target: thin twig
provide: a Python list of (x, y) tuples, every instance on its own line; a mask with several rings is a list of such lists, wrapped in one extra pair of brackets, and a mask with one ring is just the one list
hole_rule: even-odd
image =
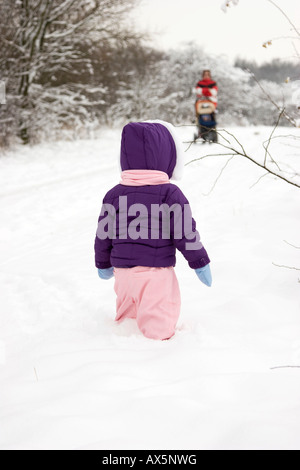
[(300, 249), (300, 247), (298, 246), (296, 246), (292, 244), (285, 240), (283, 241), (294, 248), (299, 249)]
[(221, 131), (228, 132), (224, 129), (217, 130), (216, 128), (216, 131), (217, 135), (224, 139), (229, 145), (230, 143), (230, 141), (224, 137), (221, 133)]
[(226, 163), (222, 168), (214, 183), (212, 187), (208, 193), (203, 193), (204, 196), (207, 196), (212, 192), (221, 176), (223, 172), (229, 163), (234, 157), (235, 156), (230, 156), (232, 157), (228, 159)]
[(35, 376), (38, 383), (39, 381), (37, 373), (35, 366), (34, 368)]
[(295, 140), (300, 140), (300, 136), (297, 136), (292, 134), (289, 134), (285, 135), (277, 135), (272, 137), (272, 141), (273, 139), (284, 138), (291, 138)]
[(292, 267), (283, 265), (279, 265), (273, 262), (272, 263), (273, 265), (277, 267), (291, 269), (300, 271), (300, 268)]
[(300, 57), (300, 54), (293, 41), (292, 40), (292, 44), (296, 54), (296, 56), (299, 60)]
[(195, 142), (195, 139), (194, 141), (186, 142), (184, 143), (189, 143), (189, 145), (185, 151), (186, 153)]
[(276, 165), (280, 172), (280, 169), (278, 165), (272, 157), (269, 152), (268, 149), (270, 145), (270, 143), (274, 133), (278, 126), (281, 118), (284, 112), (285, 112), (285, 108), (283, 108), (279, 115), (274, 128), (273, 129), (268, 140), (267, 139), (267, 143), (266, 147), (264, 146), (265, 142), (264, 141), (263, 146), (265, 149), (265, 153), (264, 166), (266, 166), (267, 156), (269, 155), (271, 159)]
[(198, 161), (205, 159), (209, 157), (224, 156), (236, 156), (236, 153), (225, 153), (223, 154), (211, 154), (205, 155), (201, 157), (199, 157), (188, 162), (184, 165), (186, 166), (190, 165), (190, 164), (195, 162)]
[(299, 31), (296, 27), (292, 22), (285, 12), (272, 0), (268, 0), (272, 5), (276, 7), (287, 20), (290, 24), (298, 36), (300, 36), (300, 32)]
[(300, 366), (286, 365), (284, 366), (277, 366), (269, 368), (272, 369), (270, 370), (285, 368), (300, 368)]
[[(238, 144), (241, 148), (244, 155), (246, 155), (246, 152), (243, 146), (235, 136), (231, 133), (225, 129), (222, 129), (220, 130), (225, 132), (233, 138), (234, 138), (234, 139)], [(229, 140), (228, 143), (230, 143)], [(221, 143), (220, 145), (222, 145)]]
[(273, 37), (268, 40), (263, 44), (268, 45), (268, 43), (272, 42), (273, 43), (275, 41), (286, 39), (298, 40), (299, 38), (295, 36), (280, 36), (276, 37)]
[[(259, 80), (256, 78), (255, 74), (248, 69), (248, 73), (250, 74), (257, 84), (262, 91), (270, 102), (279, 110), (277, 111), (281, 111), (281, 107), (277, 104), (267, 92), (261, 84)], [(296, 121), (292, 118), (284, 111), (283, 116), (295, 127), (297, 127)]]
[(174, 127), (195, 127), (195, 124), (179, 124), (175, 125), (174, 123)]
[(257, 181), (250, 186), (249, 189), (252, 189), (255, 185), (259, 183), (259, 181), (269, 174), (268, 170), (266, 173), (259, 177)]

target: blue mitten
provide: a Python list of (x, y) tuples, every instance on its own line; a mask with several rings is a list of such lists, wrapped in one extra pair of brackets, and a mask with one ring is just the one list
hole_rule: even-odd
[(210, 266), (208, 263), (207, 265), (201, 268), (195, 269), (195, 271), (197, 275), (201, 282), (210, 287), (212, 284), (212, 277), (211, 273)]
[(114, 275), (114, 269), (112, 266), (111, 268), (103, 269), (98, 269), (98, 274), (101, 279), (107, 280), (111, 279)]

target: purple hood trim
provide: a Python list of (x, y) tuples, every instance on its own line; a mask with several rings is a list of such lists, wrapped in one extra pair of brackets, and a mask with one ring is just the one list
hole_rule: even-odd
[(168, 129), (164, 125), (157, 123), (137, 122), (139, 123), (130, 123), (124, 127), (122, 135), (121, 146), (121, 154), (120, 158), (122, 171), (143, 169), (152, 170), (159, 170), (165, 172), (171, 179), (176, 163), (176, 149), (174, 140)]

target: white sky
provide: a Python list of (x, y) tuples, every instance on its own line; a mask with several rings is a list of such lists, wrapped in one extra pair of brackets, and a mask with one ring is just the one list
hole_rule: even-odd
[[(291, 26), (283, 15), (267, 0), (239, 0), (239, 4), (228, 9), (227, 14), (220, 9), (225, 0), (141, 0), (141, 4), (133, 13), (138, 28), (154, 34), (154, 44), (164, 49), (175, 47), (181, 43), (192, 41), (204, 47), (205, 51), (219, 55), (226, 55), (230, 60), (234, 60), (237, 56), (249, 59), (254, 59), (259, 63), (272, 60), (274, 58), (291, 59), (296, 56), (291, 39), (285, 39), (275, 40), (272, 46), (266, 49), (261, 46), (266, 41), (277, 37), (288, 36), (296, 36), (295, 32), (291, 30)], [(300, 31), (300, 0), (275, 0), (278, 6), (282, 8)], [(300, 39), (296, 39), (294, 43), (300, 54)]]

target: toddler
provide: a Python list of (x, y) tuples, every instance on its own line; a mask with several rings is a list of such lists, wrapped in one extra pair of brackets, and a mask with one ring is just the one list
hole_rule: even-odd
[(120, 153), (121, 179), (120, 183), (108, 192), (104, 198), (95, 241), (95, 262), (101, 279), (115, 278), (116, 306), (116, 321), (121, 321), (126, 318), (135, 318), (140, 331), (148, 338), (163, 340), (171, 338), (174, 334), (180, 311), (181, 304), (179, 287), (174, 268), (176, 261), (175, 254), (177, 249), (182, 253), (190, 266), (205, 285), (210, 286), (212, 282), (208, 255), (200, 240), (188, 201), (180, 189), (169, 181), (181, 178), (184, 164), (182, 145), (173, 126), (169, 123), (162, 121), (130, 122), (123, 128)]

